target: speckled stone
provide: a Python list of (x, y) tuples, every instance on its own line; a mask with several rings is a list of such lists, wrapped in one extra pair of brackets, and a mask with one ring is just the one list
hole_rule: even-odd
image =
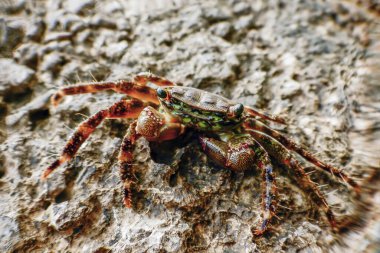
[(8, 59), (2, 58), (4, 59), (0, 59), (0, 94), (4, 95), (4, 94), (12, 92), (20, 92), (30, 86), (35, 73), (33, 70), (25, 66), (17, 64), (14, 60)]
[[(319, 186), (339, 217), (349, 218), (351, 210), (365, 221), (342, 235), (331, 232), (323, 213), (309, 198), (309, 193), (302, 191), (293, 171), (274, 162), (278, 191), (277, 217), (269, 233), (261, 238), (253, 237), (252, 232), (259, 224), (261, 215), (262, 175), (253, 163), (252, 171), (235, 173), (214, 165), (201, 150), (197, 133), (190, 131), (172, 142), (150, 143), (142, 138), (137, 141), (133, 168), (137, 179), (132, 192), (133, 206), (129, 209), (122, 205), (122, 188), (117, 161), (120, 144), (132, 119), (106, 119), (91, 135), (74, 158), (53, 172), (44, 182), (40, 174), (59, 154), (77, 126), (91, 115), (127, 97), (112, 91), (66, 96), (56, 108), (49, 104), (50, 96), (61, 87), (79, 82), (131, 79), (136, 73), (150, 71), (188, 87), (196, 87), (286, 118), (287, 125), (267, 123), (289, 136), (324, 161), (332, 164), (359, 178), (369, 178), (379, 167), (379, 100), (378, 52), (377, 18), (364, 3), (360, 6), (347, 1), (263, 1), (212, 0), (208, 1), (183, 0), (163, 1), (154, 0), (106, 1), (49, 0), (45, 1), (27, 1), (11, 14), (4, 12), (0, 24), (1, 52), (0, 71), (0, 252), (250, 252), (370, 252), (377, 248), (380, 217), (375, 211), (359, 208), (351, 190), (303, 161), (306, 171)], [(372, 178), (363, 200), (376, 208), (379, 201), (376, 177)]]

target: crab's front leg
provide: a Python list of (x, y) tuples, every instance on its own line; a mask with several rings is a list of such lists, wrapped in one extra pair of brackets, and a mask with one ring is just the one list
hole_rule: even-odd
[(140, 137), (144, 137), (149, 141), (161, 141), (174, 139), (185, 131), (185, 127), (181, 124), (176, 122), (172, 119), (160, 113), (152, 107), (148, 106), (142, 111), (137, 120), (130, 125), (124, 138), (122, 144), (118, 158), (119, 162), (121, 179), (123, 183), (124, 205), (129, 208), (132, 206), (132, 192), (131, 188), (135, 182), (135, 178), (133, 170), (133, 153), (137, 139)]
[(256, 164), (262, 170), (262, 186), (263, 190), (262, 197), (262, 208), (263, 218), (260, 227), (254, 231), (255, 236), (260, 236), (267, 230), (271, 220), (275, 213), (276, 205), (275, 197), (276, 193), (275, 178), (271, 162), (267, 153), (253, 138), (245, 136), (240, 137), (234, 137), (227, 142), (220, 141), (212, 138), (204, 137), (200, 137), (202, 148), (207, 155), (209, 157), (215, 162), (220, 165), (238, 172), (244, 171), (253, 168), (253, 164)]
[(134, 175), (132, 169), (133, 169), (132, 165), (133, 159), (133, 151), (135, 147), (135, 143), (140, 136), (136, 131), (137, 121), (134, 121), (129, 127), (125, 136), (122, 143), (119, 154), (118, 158), (119, 164), (119, 168), (121, 180), (123, 184), (123, 202), (126, 207), (130, 208), (131, 206), (132, 200), (131, 187), (134, 183)]
[(95, 93), (107, 90), (112, 90), (119, 93), (128, 95), (128, 96), (145, 101), (148, 101), (155, 104), (159, 104), (156, 93), (155, 89), (145, 86), (143, 82), (139, 83), (125, 80), (121, 80), (117, 81), (108, 81), (88, 83), (83, 83), (77, 84), (70, 86), (61, 88), (58, 92), (51, 97), (51, 102), (55, 107), (60, 103), (65, 96), (69, 95), (73, 95), (91, 93)]
[(146, 105), (146, 103), (136, 99), (132, 99), (130, 100), (123, 100), (116, 103), (107, 109), (99, 111), (86, 120), (81, 123), (66, 144), (62, 152), (60, 157), (49, 166), (43, 173), (42, 178), (44, 179), (54, 170), (64, 163), (72, 159), (86, 139), (91, 135), (98, 125), (100, 125), (104, 119), (109, 118), (136, 118)]

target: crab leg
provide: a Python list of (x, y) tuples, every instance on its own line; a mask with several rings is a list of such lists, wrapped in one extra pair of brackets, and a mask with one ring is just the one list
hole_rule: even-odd
[(243, 171), (249, 169), (251, 169), (253, 164), (257, 164), (262, 172), (262, 187), (263, 191), (262, 196), (262, 213), (263, 219), (259, 228), (255, 230), (254, 235), (259, 236), (261, 235), (267, 230), (271, 220), (275, 214), (276, 204), (275, 198), (276, 194), (275, 177), (269, 156), (262, 146), (252, 138), (244, 136), (242, 137), (233, 138), (226, 143), (225, 142), (206, 137), (200, 137), (200, 141), (203, 149), (207, 156), (211, 158), (215, 162), (220, 165), (231, 169), (235, 171)]
[(124, 80), (120, 80), (115, 82), (98, 82), (79, 84), (62, 88), (57, 93), (52, 96), (51, 101), (54, 106), (57, 106), (63, 98), (67, 95), (72, 95), (90, 93), (94, 93), (106, 90), (112, 90), (119, 93), (126, 94), (134, 98), (140, 99), (144, 101), (148, 101), (155, 104), (159, 104), (156, 93), (155, 89), (133, 82)]
[(262, 190), (263, 188), (262, 198), (263, 220), (260, 228), (256, 229), (254, 233), (257, 237), (263, 234), (267, 229), (272, 218), (275, 214), (276, 208), (276, 201), (274, 200), (275, 194), (276, 196), (277, 189), (275, 185), (275, 176), (273, 172), (273, 168), (268, 155), (266, 151), (261, 147), (260, 148), (263, 153), (259, 161), (258, 166), (262, 171)]
[(279, 116), (269, 114), (265, 112), (262, 112), (256, 109), (254, 109), (250, 107), (245, 106), (245, 110), (248, 114), (252, 116), (256, 116), (263, 119), (275, 122), (281, 124), (286, 124), (286, 119), (283, 118)]
[(59, 159), (53, 162), (43, 173), (42, 178), (44, 179), (54, 170), (62, 164), (72, 159), (77, 152), (80, 147), (102, 121), (107, 118), (137, 118), (139, 114), (147, 104), (139, 100), (135, 99), (130, 100), (123, 100), (116, 103), (107, 109), (99, 111), (86, 120), (80, 124), (69, 140), (66, 144)]
[(143, 72), (136, 75), (133, 80), (137, 83), (141, 85), (145, 85), (149, 82), (150, 82), (158, 86), (176, 86), (176, 84), (169, 80), (163, 77), (157, 76), (149, 72)]
[(323, 170), (329, 172), (343, 181), (347, 183), (352, 186), (356, 193), (360, 193), (360, 186), (356, 182), (343, 172), (337, 168), (334, 167), (321, 161), (314, 156), (304, 148), (296, 143), (292, 140), (286, 137), (280, 133), (270, 128), (261, 122), (252, 119), (244, 122), (244, 128), (251, 130), (255, 130), (266, 134), (271, 137), (275, 139), (287, 148), (296, 152), (302, 156), (307, 160)]
[(132, 194), (131, 187), (135, 182), (135, 178), (133, 170), (133, 153), (137, 139), (143, 136), (149, 141), (161, 141), (174, 139), (184, 132), (185, 128), (182, 124), (165, 119), (165, 117), (152, 107), (148, 106), (141, 112), (139, 118), (130, 125), (124, 138), (122, 144), (118, 158), (119, 162), (121, 179), (123, 183), (124, 205), (129, 208), (132, 206)]
[(120, 176), (123, 183), (123, 202), (126, 207), (130, 208), (132, 204), (132, 199), (131, 186), (135, 183), (134, 180), (135, 179), (132, 168), (133, 168), (133, 151), (135, 147), (135, 144), (140, 135), (136, 133), (136, 127), (137, 121), (134, 121), (129, 127), (125, 136), (122, 143), (119, 154), (118, 158), (120, 171)]
[(288, 174), (293, 175), (297, 178), (297, 183), (299, 183), (304, 192), (308, 194), (317, 206), (321, 207), (324, 211), (329, 222), (334, 231), (337, 229), (337, 222), (333, 213), (328, 204), (326, 200), (314, 182), (310, 178), (299, 163), (287, 149), (279, 142), (273, 138), (261, 132), (249, 130), (248, 132), (262, 145), (269, 154), (275, 158), (282, 164), (287, 168), (291, 168), (293, 173)]

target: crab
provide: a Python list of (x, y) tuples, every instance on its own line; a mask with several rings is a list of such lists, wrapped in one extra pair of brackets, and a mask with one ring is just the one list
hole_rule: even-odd
[(143, 137), (152, 142), (160, 142), (174, 139), (183, 134), (188, 128), (198, 133), (200, 145), (206, 156), (218, 165), (236, 172), (242, 172), (255, 167), (261, 169), (262, 185), (262, 213), (259, 226), (252, 231), (258, 237), (268, 230), (276, 211), (276, 186), (275, 173), (271, 160), (274, 159), (288, 169), (298, 182), (300, 187), (310, 196), (312, 201), (323, 210), (329, 223), (333, 230), (338, 230), (339, 224), (325, 198), (317, 186), (310, 178), (298, 160), (294, 158), (292, 152), (297, 153), (318, 168), (335, 176), (353, 188), (356, 193), (360, 193), (360, 186), (341, 170), (323, 162), (318, 159), (304, 148), (279, 132), (266, 125), (267, 121), (283, 124), (287, 121), (279, 116), (271, 115), (258, 110), (230, 100), (218, 95), (195, 88), (179, 86), (165, 78), (148, 73), (139, 73), (131, 81), (123, 80), (118, 81), (85, 83), (61, 88), (51, 99), (52, 105), (57, 106), (64, 96), (110, 90), (127, 95), (127, 98), (117, 102), (108, 108), (97, 112), (79, 125), (65, 146), (60, 157), (47, 168), (42, 175), (42, 179), (46, 179), (48, 175), (61, 165), (73, 158), (82, 144), (105, 119), (126, 118), (134, 120), (130, 125), (122, 142), (118, 158), (121, 179), (123, 187), (123, 202), (126, 208), (132, 207), (132, 187), (136, 184), (133, 167), (133, 153), (137, 139)]

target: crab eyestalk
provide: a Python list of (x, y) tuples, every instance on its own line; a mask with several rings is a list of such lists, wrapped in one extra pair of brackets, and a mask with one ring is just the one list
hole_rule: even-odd
[(166, 90), (161, 88), (157, 88), (156, 93), (157, 91), (157, 96), (162, 99), (163, 99), (167, 98), (168, 94)]
[(244, 110), (244, 106), (241, 104), (238, 104), (234, 105), (230, 107), (229, 106), (228, 113), (228, 117), (235, 118), (239, 118), (242, 114)]

